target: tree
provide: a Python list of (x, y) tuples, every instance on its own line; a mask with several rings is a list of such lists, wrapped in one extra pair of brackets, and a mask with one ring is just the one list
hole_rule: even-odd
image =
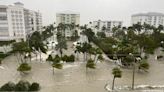
[(89, 53), (89, 49), (93, 47), (89, 44), (85, 42), (86, 43), (83, 43), (81, 47), (81, 51), (84, 55), (84, 61), (87, 60), (87, 53)]
[(54, 75), (54, 68), (58, 69), (62, 69), (63, 68), (63, 64), (59, 61), (61, 61), (61, 57), (60, 57), (57, 55), (56, 55), (52, 62), (53, 62), (52, 64), (53, 72)]
[(133, 28), (138, 32), (139, 35), (140, 33), (143, 28), (143, 27), (139, 21), (137, 24), (133, 24)]
[(107, 28), (104, 26), (102, 28), (103, 33), (104, 32), (105, 32)]
[(94, 60), (90, 59), (87, 61), (86, 68), (87, 70), (87, 68), (94, 69), (96, 68), (96, 63), (95, 65)]
[(78, 31), (76, 30), (74, 30), (71, 37), (72, 40), (75, 41), (79, 38), (78, 33)]
[(122, 71), (118, 68), (116, 67), (112, 69), (112, 74), (114, 75), (113, 80), (112, 87), (112, 91), (114, 89), (115, 79), (116, 78), (121, 78), (122, 76)]
[(43, 43), (42, 35), (37, 31), (35, 31), (31, 36), (29, 42), (29, 46), (32, 50), (36, 52), (36, 58), (37, 56), (37, 52), (39, 52), (40, 54), (40, 62), (41, 60), (41, 53), (45, 53), (47, 52), (47, 48), (46, 44)]
[(19, 71), (25, 73), (26, 71), (30, 71), (31, 70), (31, 66), (27, 63), (23, 63), (16, 69)]
[(139, 64), (138, 68), (140, 69), (138, 70), (142, 70), (147, 71), (149, 68), (149, 63), (146, 62), (146, 60), (142, 60)]
[(62, 35), (58, 30), (57, 35), (57, 39), (58, 43), (56, 47), (57, 51), (58, 49), (62, 58), (63, 50), (63, 49), (67, 49), (67, 47), (66, 40), (64, 36), (62, 36)]
[(9, 41), (0, 41), (0, 46), (3, 46), (4, 52), (5, 53), (7, 53), (7, 50), (6, 46), (10, 46), (9, 45), (15, 42), (15, 40), (11, 40)]
[(22, 42), (18, 42), (14, 43), (13, 44), (12, 48), (14, 53), (18, 53), (16, 54), (20, 56), (17, 56), (18, 62), (21, 61), (21, 63), (22, 63), (26, 62), (24, 60), (25, 55), (29, 52), (30, 52), (30, 48), (29, 48), (27, 43), (23, 41)]
[(97, 36), (101, 38), (105, 38), (106, 36), (105, 32), (97, 32)]

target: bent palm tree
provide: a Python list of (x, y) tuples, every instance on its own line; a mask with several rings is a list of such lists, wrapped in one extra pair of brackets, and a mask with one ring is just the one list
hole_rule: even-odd
[(112, 91), (114, 89), (115, 79), (116, 78), (121, 78), (122, 76), (122, 71), (118, 68), (116, 67), (112, 69), (112, 74), (114, 75), (113, 80), (112, 87)]

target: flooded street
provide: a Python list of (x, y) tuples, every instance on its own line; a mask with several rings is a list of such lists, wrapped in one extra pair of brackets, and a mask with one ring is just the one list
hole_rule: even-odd
[[(6, 58), (3, 62), (2, 67), (4, 68), (0, 68), (0, 86), (9, 81), (12, 81), (17, 82), (22, 79), (23, 80), (27, 80), (31, 82), (36, 82), (40, 83), (41, 87), (41, 91), (39, 92), (107, 92), (106, 88), (105, 90), (105, 86), (107, 83), (109, 87), (112, 83), (113, 76), (111, 73), (112, 68), (116, 66), (113, 63), (109, 62), (105, 61), (107, 62), (98, 63), (96, 69), (86, 69), (85, 64), (86, 66), (86, 62), (83, 62), (83, 56), (81, 53), (80, 57), (80, 61), (76, 61), (75, 63), (70, 63), (64, 64), (63, 69), (60, 70), (56, 69), (54, 75), (53, 74), (51, 65), (47, 62), (44, 62), (34, 61), (29, 64), (32, 66), (32, 70), (29, 74), (25, 75), (20, 74), (16, 69), (17, 69), (18, 64), (15, 56), (10, 56)], [(150, 62), (150, 67), (149, 72), (138, 72), (136, 69), (135, 80), (135, 85), (160, 85), (164, 85), (164, 76), (163, 78), (164, 72), (164, 61), (158, 61), (154, 60), (155, 56), (151, 56), (148, 60), (149, 64)], [(132, 70), (126, 69), (122, 69), (123, 73), (122, 78), (118, 79), (116, 79), (115, 83), (115, 87), (124, 86), (131, 86), (132, 74)], [(135, 91), (136, 92), (140, 92), (140, 91)], [(119, 92), (123, 92), (125, 91), (121, 91)], [(124, 92), (129, 92), (127, 91), (126, 91)], [(145, 91), (141, 91), (142, 92), (144, 92)]]

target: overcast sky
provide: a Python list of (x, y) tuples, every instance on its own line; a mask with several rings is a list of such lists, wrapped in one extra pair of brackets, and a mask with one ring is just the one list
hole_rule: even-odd
[(136, 13), (153, 12), (159, 12), (164, 13), (164, 0), (0, 0), (0, 3), (1, 5), (6, 4), (11, 4), (18, 1), (24, 3), (25, 7), (29, 9), (38, 11), (38, 10), (42, 13), (43, 19), (43, 25), (46, 25), (52, 23), (57, 20), (56, 19), (55, 16), (57, 11), (58, 12), (68, 10), (69, 10), (81, 13), (80, 14), (81, 25), (82, 24), (87, 23), (90, 21), (99, 20), (97, 19), (106, 20), (119, 20), (123, 21), (124, 25), (129, 25), (130, 23), (131, 15)]

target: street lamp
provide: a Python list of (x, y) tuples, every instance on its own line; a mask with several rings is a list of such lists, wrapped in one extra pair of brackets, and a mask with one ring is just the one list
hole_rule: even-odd
[(128, 54), (133, 57), (133, 60), (134, 58), (132, 65), (133, 63), (133, 70), (132, 83), (132, 90), (134, 90), (134, 83), (135, 71), (135, 58), (133, 54), (131, 53)]

